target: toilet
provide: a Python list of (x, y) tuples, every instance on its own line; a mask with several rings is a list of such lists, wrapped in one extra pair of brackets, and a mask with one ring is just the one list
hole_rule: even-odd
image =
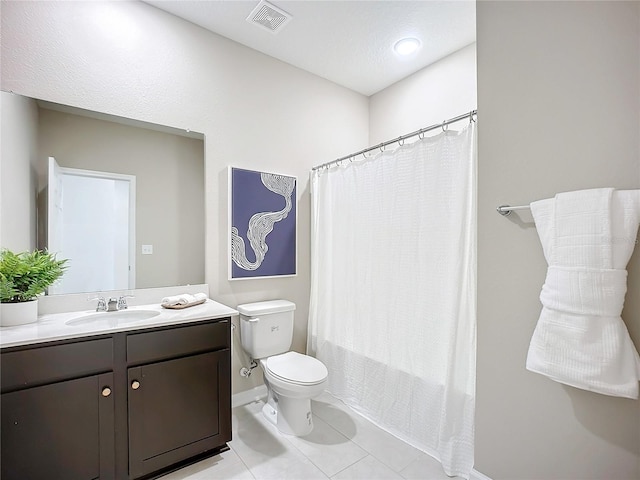
[(293, 335), (295, 303), (284, 300), (268, 301), (238, 305), (237, 309), (240, 315), (240, 331), (242, 347), (254, 360), (258, 361), (263, 373), (268, 393), (267, 401), (262, 409), (263, 415), (283, 433), (298, 436), (308, 435), (313, 430), (313, 421), (310, 400), (324, 391), (327, 381), (328, 371), (325, 365), (317, 359), (294, 351), (290, 351)]

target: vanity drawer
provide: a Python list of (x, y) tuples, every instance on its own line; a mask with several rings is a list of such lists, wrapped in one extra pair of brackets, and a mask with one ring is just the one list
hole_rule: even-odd
[(209, 322), (177, 327), (175, 325), (169, 328), (150, 332), (130, 334), (127, 335), (127, 361), (129, 365), (143, 363), (188, 355), (200, 352), (224, 349), (230, 347), (230, 318)]
[(2, 352), (0, 360), (2, 366), (1, 385), (2, 392), (60, 381), (73, 378), (109, 371), (113, 369), (113, 338), (104, 338), (96, 340), (78, 341), (70, 343), (47, 346), (38, 346), (24, 349)]

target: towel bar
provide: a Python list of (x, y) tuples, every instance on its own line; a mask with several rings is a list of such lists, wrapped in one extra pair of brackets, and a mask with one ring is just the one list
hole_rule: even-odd
[(529, 205), (517, 206), (502, 205), (496, 208), (496, 209), (498, 213), (504, 216), (506, 216), (510, 215), (512, 211), (529, 209), (531, 207), (527, 206)]

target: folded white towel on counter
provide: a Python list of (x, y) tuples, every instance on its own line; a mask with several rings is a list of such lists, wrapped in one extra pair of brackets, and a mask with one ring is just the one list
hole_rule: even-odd
[(633, 251), (640, 222), (640, 190), (616, 190), (608, 188), (562, 193), (550, 199), (533, 202), (530, 206), (549, 267), (540, 297), (543, 307), (529, 347), (526, 364), (528, 370), (542, 374), (561, 383), (603, 394), (638, 399), (640, 374), (640, 358), (620, 315), (623, 309), (627, 275), (626, 266)]
[(164, 297), (160, 303), (164, 306), (188, 305), (197, 302), (201, 302), (202, 300), (206, 300), (207, 296), (203, 293), (197, 293), (192, 295), (184, 293), (179, 295)]

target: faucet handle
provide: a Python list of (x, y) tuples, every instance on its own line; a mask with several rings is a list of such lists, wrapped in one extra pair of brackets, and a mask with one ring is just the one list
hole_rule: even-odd
[(134, 296), (132, 295), (123, 295), (118, 298), (118, 310), (125, 309), (129, 308), (128, 307), (126, 299), (129, 298), (134, 298)]
[(93, 298), (89, 298), (88, 301), (96, 301), (97, 299), (97, 303), (96, 312), (103, 311), (107, 311), (107, 306), (105, 298), (101, 296)]

